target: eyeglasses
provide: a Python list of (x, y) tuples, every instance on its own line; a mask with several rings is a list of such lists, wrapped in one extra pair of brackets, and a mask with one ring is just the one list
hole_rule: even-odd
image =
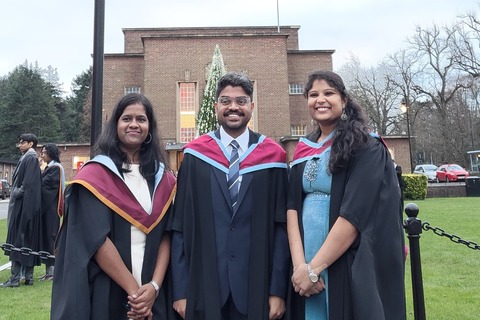
[(26, 143), (28, 143), (28, 141), (20, 141), (15, 145), (19, 146), (22, 145)]
[(232, 105), (233, 101), (235, 101), (235, 104), (238, 106), (244, 106), (250, 102), (250, 98), (246, 96), (240, 96), (233, 98), (226, 96), (221, 96), (220, 98), (219, 96), (218, 102), (223, 106), (228, 107)]

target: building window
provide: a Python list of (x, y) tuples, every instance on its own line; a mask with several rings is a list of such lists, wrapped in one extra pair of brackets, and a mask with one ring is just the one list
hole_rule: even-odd
[(180, 120), (180, 142), (184, 143), (189, 142), (195, 138), (195, 120), (196, 116), (195, 112), (197, 108), (196, 107), (196, 83), (192, 82), (184, 82), (179, 84), (179, 94)]
[(138, 86), (134, 86), (136, 87), (125, 87), (124, 91), (126, 96), (126, 94), (135, 93), (141, 93), (141, 88)]
[(306, 135), (306, 126), (304, 125), (292, 125), (291, 128), (291, 135), (294, 136), (302, 136)]
[(181, 128), (180, 131), (180, 138), (181, 142), (187, 142), (192, 141), (195, 137), (195, 128)]
[(302, 84), (289, 84), (289, 94), (294, 95), (299, 94), (303, 94), (304, 89), (304, 85)]

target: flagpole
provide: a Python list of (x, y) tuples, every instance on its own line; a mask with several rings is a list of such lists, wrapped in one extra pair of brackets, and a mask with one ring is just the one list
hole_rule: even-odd
[(278, 33), (280, 33), (280, 29), (279, 16), (279, 0), (277, 0), (277, 29)]

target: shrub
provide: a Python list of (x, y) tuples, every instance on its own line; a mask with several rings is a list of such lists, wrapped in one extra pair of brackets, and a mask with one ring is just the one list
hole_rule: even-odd
[(404, 193), (404, 200), (425, 200), (427, 193), (428, 179), (425, 175), (413, 174), (403, 174), (402, 176), (404, 180), (405, 184)]

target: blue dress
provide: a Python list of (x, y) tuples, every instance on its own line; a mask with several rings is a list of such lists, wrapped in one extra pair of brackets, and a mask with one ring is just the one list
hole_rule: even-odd
[[(318, 251), (324, 242), (329, 231), (329, 219), (330, 197), (332, 177), (328, 170), (331, 147), (329, 147), (322, 153), (307, 161), (302, 179), (303, 186), (303, 190), (306, 194), (303, 204), (302, 220), (304, 233), (304, 245), (305, 257), (307, 262), (311, 261)], [(305, 320), (328, 320), (328, 273), (325, 269), (321, 274), (326, 286), (325, 290), (318, 294), (305, 299)], [(311, 142), (313, 147), (320, 148), (327, 140), (317, 143)]]

